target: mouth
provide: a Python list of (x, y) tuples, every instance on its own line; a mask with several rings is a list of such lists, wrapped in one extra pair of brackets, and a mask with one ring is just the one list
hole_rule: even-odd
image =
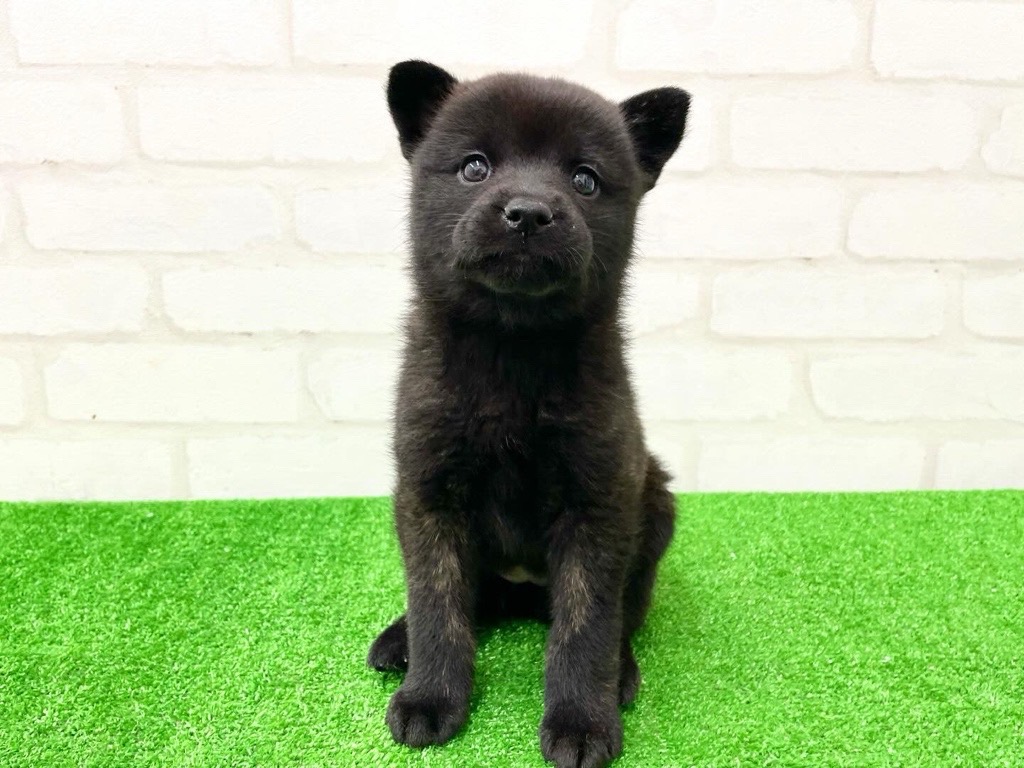
[(552, 283), (536, 285), (527, 283), (512, 283), (506, 282), (489, 275), (488, 274), (470, 274), (469, 279), (494, 293), (507, 296), (534, 298), (542, 298), (562, 291), (566, 286), (561, 283)]
[(465, 271), (466, 279), (498, 295), (511, 297), (542, 298), (563, 291), (567, 286), (566, 276), (551, 274), (551, 265), (539, 264), (535, 258), (525, 254), (498, 253), (485, 258)]

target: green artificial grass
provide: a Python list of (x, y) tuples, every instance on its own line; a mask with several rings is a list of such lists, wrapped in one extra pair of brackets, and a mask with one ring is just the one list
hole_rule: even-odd
[[(107, 504), (0, 504), (0, 766), (232, 766), (460, 766), (542, 766), (536, 733), (542, 710), (543, 626), (531, 623), (507, 624), (482, 632), (469, 725), (449, 745), (418, 752), (393, 743), (384, 724), (385, 708), (400, 676), (377, 674), (363, 666), (369, 642), (404, 607), (400, 561), (384, 499)], [(1024, 492), (681, 496), (677, 537), (663, 565), (652, 614), (635, 644), (644, 679), (637, 701), (625, 714), (625, 751), (615, 766), (1022, 766), (1024, 760)]]

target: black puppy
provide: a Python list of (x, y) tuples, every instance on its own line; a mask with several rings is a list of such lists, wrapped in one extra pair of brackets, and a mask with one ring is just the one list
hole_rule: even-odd
[(474, 623), (484, 613), (532, 613), (552, 620), (546, 656), (545, 713), (539, 733), (543, 755), (560, 766), (604, 766), (621, 751), (622, 727), (618, 706), (633, 700), (640, 676), (629, 640), (648, 610), (656, 567), (673, 534), (674, 505), (664, 470), (646, 449), (624, 358), (619, 306), (631, 254), (637, 206), (681, 141), (690, 97), (674, 87), (648, 91), (617, 105), (584, 88), (561, 80), (502, 74), (464, 83), (425, 61), (407, 61), (391, 69), (387, 96), (403, 154), (412, 167), (411, 228), (415, 293), (408, 322), (396, 417), (397, 482), (393, 504), (407, 580), (407, 613), (378, 636), (368, 660), (375, 669), (409, 669), (390, 703), (386, 720), (396, 741), (416, 746), (446, 742), (466, 719), (474, 667)]

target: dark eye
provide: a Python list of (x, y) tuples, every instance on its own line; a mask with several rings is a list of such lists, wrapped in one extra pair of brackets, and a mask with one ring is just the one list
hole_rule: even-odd
[(574, 172), (572, 179), (572, 185), (575, 191), (582, 195), (587, 196), (593, 195), (597, 190), (598, 185), (595, 173), (589, 167), (582, 166)]
[(468, 155), (463, 162), (460, 173), (463, 179), (469, 182), (479, 182), (483, 181), (489, 177), (491, 169), (487, 160), (483, 155), (478, 154)]

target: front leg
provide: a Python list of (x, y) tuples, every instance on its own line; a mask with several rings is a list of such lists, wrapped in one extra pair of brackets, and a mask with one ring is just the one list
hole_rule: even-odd
[(560, 768), (598, 768), (606, 765), (622, 751), (622, 724), (618, 708), (619, 666), (622, 625), (622, 599), (627, 556), (621, 536), (604, 529), (590, 516), (568, 514), (551, 541), (550, 571), (553, 620), (547, 648), (545, 687), (545, 712), (540, 731), (543, 756)]
[(428, 509), (418, 503), (396, 496), (396, 519), (406, 572), (407, 590), (406, 626), (408, 638), (408, 671), (403, 683), (391, 699), (386, 720), (395, 741), (415, 747), (445, 743), (457, 732), (466, 719), (472, 684), (475, 647), (471, 610), (472, 601), (471, 557), (464, 528), (440, 512)]

